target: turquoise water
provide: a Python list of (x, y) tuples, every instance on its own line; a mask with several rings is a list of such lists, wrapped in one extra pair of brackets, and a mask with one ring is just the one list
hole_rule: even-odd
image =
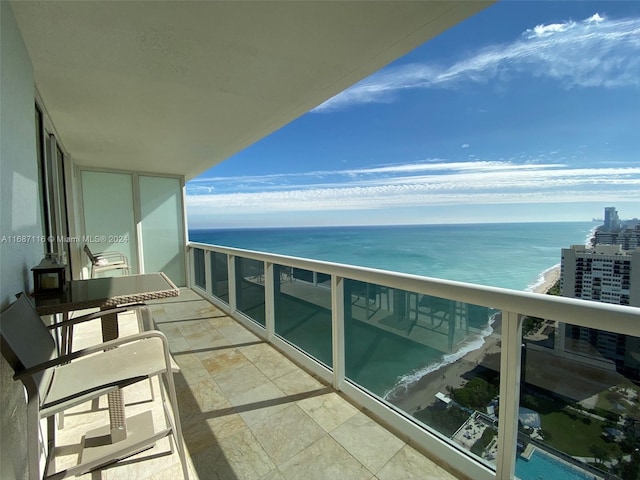
[(518, 456), (516, 463), (516, 476), (522, 480), (551, 480), (555, 479), (570, 480), (588, 480), (595, 477), (572, 466), (562, 462), (536, 449), (528, 460)]
[(591, 222), (568, 222), (564, 223), (540, 223), (392, 226), (292, 228), (218, 230), (189, 230), (190, 241), (215, 244), (376, 268), (440, 278), (521, 290), (529, 289), (539, 281), (542, 272), (560, 263), (561, 249), (574, 244), (584, 244), (591, 231), (596, 225)]

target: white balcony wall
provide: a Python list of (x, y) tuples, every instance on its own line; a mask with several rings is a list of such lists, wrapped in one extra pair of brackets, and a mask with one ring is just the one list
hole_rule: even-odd
[(145, 272), (156, 272), (161, 271), (167, 274), (176, 285), (185, 285), (185, 242), (182, 193), (183, 184), (179, 178), (147, 176), (139, 176), (141, 219), (142, 247)]
[[(8, 2), (0, 2), (0, 181), (2, 201), (0, 205), (0, 236), (3, 240), (0, 244), (0, 275), (1, 295), (0, 308), (6, 307), (14, 298), (14, 294), (31, 289), (31, 268), (41, 260), (45, 246), (39, 239), (43, 232), (40, 213), (38, 171), (36, 152), (34, 114), (34, 81), (32, 64)], [(12, 370), (2, 357), (0, 371), (0, 402), (3, 412), (0, 425), (0, 478), (7, 480), (27, 478), (26, 468), (27, 456), (25, 426), (26, 408), (22, 384), (12, 380)]]

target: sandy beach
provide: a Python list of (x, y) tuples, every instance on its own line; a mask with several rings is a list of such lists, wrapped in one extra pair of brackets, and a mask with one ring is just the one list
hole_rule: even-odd
[[(432, 404), (436, 401), (435, 395), (439, 392), (447, 394), (448, 387), (459, 388), (468, 380), (466, 376), (479, 365), (489, 362), (494, 369), (495, 363), (499, 361), (501, 330), (501, 315), (497, 314), (492, 325), (493, 333), (485, 338), (484, 344), (479, 348), (470, 352), (460, 359), (456, 361), (422, 377), (419, 381), (408, 387), (406, 391), (397, 394), (396, 398), (388, 399), (393, 403), (408, 413), (412, 414)], [(560, 266), (545, 271), (543, 282), (535, 288), (533, 292), (544, 294), (556, 283), (560, 276)]]

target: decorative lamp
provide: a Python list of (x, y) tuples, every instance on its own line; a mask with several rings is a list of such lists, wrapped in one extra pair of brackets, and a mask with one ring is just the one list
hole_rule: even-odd
[(34, 295), (53, 294), (63, 292), (66, 283), (65, 272), (65, 266), (57, 261), (55, 254), (47, 253), (38, 266), (32, 268), (34, 284)]

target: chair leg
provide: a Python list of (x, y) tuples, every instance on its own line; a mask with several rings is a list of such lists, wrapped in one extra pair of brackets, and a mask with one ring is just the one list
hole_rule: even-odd
[[(182, 467), (184, 480), (188, 480), (189, 476), (184, 446), (184, 441), (182, 435), (181, 425), (174, 382), (173, 377), (173, 372), (169, 371), (165, 376), (167, 381), (168, 392), (173, 416), (172, 428), (173, 426), (174, 439)], [(162, 389), (161, 384), (160, 387)]]
[[(150, 308), (148, 306), (140, 308), (136, 311), (136, 315), (138, 323), (138, 331), (141, 332), (147, 331), (153, 329), (153, 320)], [(149, 385), (151, 398), (151, 402), (155, 400), (154, 390), (151, 377), (149, 380)]]

